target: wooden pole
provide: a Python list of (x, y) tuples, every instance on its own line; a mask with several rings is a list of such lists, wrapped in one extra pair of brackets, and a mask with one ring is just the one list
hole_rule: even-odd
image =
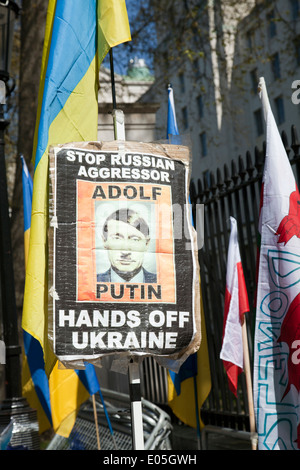
[(101, 449), (100, 444), (100, 440), (98, 424), (98, 419), (96, 405), (95, 394), (92, 395), (93, 405), (94, 417), (96, 430), (97, 442), (97, 447), (99, 451)]
[(117, 108), (115, 83), (114, 72), (113, 53), (111, 48), (109, 54), (110, 52), (110, 66), (111, 78), (112, 96), (112, 100), (113, 108), (112, 112), (114, 129), (114, 139), (117, 140), (125, 140), (125, 133), (124, 114), (122, 110), (118, 109)]
[(257, 450), (257, 435), (256, 431), (254, 410), (252, 386), (251, 373), (249, 354), (247, 332), (246, 323), (246, 319), (244, 315), (244, 320), (242, 326), (243, 351), (244, 363), (244, 371), (246, 379), (247, 394), (249, 411), (250, 426), (251, 440), (252, 450)]

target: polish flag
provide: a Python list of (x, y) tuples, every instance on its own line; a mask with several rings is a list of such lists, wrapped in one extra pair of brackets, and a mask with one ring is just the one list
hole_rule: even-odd
[(229, 389), (237, 396), (237, 390), (238, 376), (243, 370), (244, 361), (243, 352), (243, 338), (242, 327), (244, 320), (244, 314), (249, 311), (249, 305), (247, 291), (241, 261), (238, 241), (236, 220), (230, 216), (231, 230), (228, 252), (226, 282), (223, 333), (223, 341), (220, 356), (223, 362), (228, 377)]

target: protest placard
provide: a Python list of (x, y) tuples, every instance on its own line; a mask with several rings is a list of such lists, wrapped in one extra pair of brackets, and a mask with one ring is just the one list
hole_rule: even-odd
[(191, 214), (188, 202), (189, 168), (189, 149), (183, 146), (114, 141), (110, 142), (73, 143), (55, 146), (50, 149), (49, 170), (50, 177), (49, 288), (49, 333), (54, 352), (61, 361), (94, 361), (106, 354), (148, 355), (175, 359), (198, 349), (201, 337), (200, 326), (199, 271), (197, 256), (196, 235), (191, 222)]

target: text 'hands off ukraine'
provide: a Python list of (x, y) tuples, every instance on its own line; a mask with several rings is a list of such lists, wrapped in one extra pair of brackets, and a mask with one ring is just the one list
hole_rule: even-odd
[(127, 352), (131, 354), (148, 355), (170, 355), (175, 358), (187, 349), (198, 349), (200, 340), (199, 299), (199, 276), (196, 241), (188, 204), (189, 160), (187, 147), (161, 146), (123, 142), (121, 148), (113, 142), (60, 145), (50, 149), (50, 268), (49, 333), (55, 354), (63, 361), (82, 360), (89, 361), (106, 354)]

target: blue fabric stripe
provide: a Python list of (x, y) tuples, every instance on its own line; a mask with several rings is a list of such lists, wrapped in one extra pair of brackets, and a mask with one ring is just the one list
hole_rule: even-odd
[[(52, 425), (51, 409), (49, 388), (48, 379), (44, 367), (43, 351), (39, 342), (24, 330), (23, 332), (24, 348), (31, 376), (37, 396), (50, 423)], [(74, 370), (91, 396), (100, 390), (99, 384), (94, 367), (91, 363), (85, 363), (85, 370)]]
[(98, 379), (96, 375), (95, 369), (93, 365), (89, 363), (85, 363), (85, 369), (81, 370), (75, 370), (79, 378), (91, 396), (100, 390)]
[(174, 371), (169, 371), (170, 376), (174, 385), (177, 395), (179, 396), (181, 392), (181, 382), (189, 378), (195, 377), (197, 374), (197, 353), (191, 354), (188, 358), (180, 368), (178, 373), (172, 372)]
[[(47, 146), (48, 140), (48, 130), (52, 122), (62, 109), (73, 91), (86, 73), (96, 53), (97, 46), (96, 42), (97, 38), (96, 32), (97, 18), (97, 13), (96, 8), (97, 0), (58, 0), (57, 2), (52, 34), (45, 81), (40, 123), (38, 135), (38, 141), (37, 150), (35, 158), (35, 167), (37, 166)], [(74, 15), (74, 9), (76, 9), (76, 15)]]
[(171, 100), (171, 96), (173, 92), (172, 88), (170, 85), (168, 88), (168, 104), (167, 125), (167, 140), (169, 137), (169, 135), (179, 135), (179, 133), (176, 122), (175, 115), (175, 110), (173, 106), (173, 102)]
[(23, 330), (23, 334), (24, 348), (31, 376), (35, 389), (36, 393), (46, 415), (51, 425), (52, 425), (50, 398), (48, 380), (44, 367), (43, 351), (39, 342), (29, 334)]

